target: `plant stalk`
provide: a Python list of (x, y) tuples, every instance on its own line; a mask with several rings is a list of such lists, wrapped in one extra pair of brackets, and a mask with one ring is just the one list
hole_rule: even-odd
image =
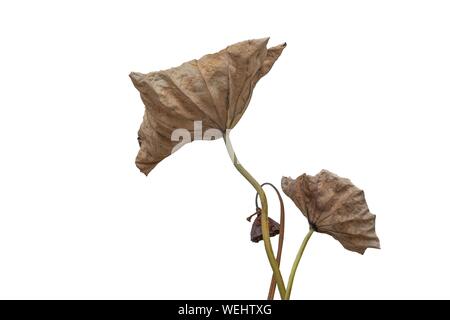
[[(285, 214), (284, 203), (280, 193), (276, 187), (272, 183), (266, 182), (260, 185), (263, 187), (267, 185), (271, 186), (278, 196), (280, 208), (280, 220), (279, 224), (280, 226), (278, 240), (278, 245), (276, 259), (279, 268), (280, 267), (281, 261), (282, 252), (284, 240), (285, 218)], [(276, 279), (273, 273), (268, 294), (268, 300), (273, 300), (274, 298), (276, 287)], [(258, 194), (256, 194), (255, 205), (258, 209)]]
[(301, 245), (298, 252), (292, 267), (287, 286), (285, 298), (287, 300), (291, 299), (290, 298), (291, 293), (295, 276), (299, 263), (301, 259), (306, 246), (314, 231), (314, 229), (310, 228)]
[(227, 150), (232, 161), (235, 167), (241, 174), (254, 188), (259, 195), (261, 203), (261, 210), (262, 212), (261, 217), (262, 233), (265, 250), (273, 272), (281, 298), (283, 299), (286, 295), (286, 290), (282, 276), (277, 262), (275, 258), (274, 254), (270, 240), (268, 218), (268, 209), (267, 198), (263, 189), (261, 186), (252, 176), (239, 162), (233, 149), (230, 139), (229, 135), (229, 131), (228, 129), (224, 135), (224, 139)]

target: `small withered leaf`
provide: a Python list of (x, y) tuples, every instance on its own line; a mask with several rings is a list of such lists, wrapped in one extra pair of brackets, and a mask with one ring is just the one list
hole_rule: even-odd
[(367, 248), (380, 248), (380, 243), (375, 231), (375, 220), (376, 216), (370, 212), (365, 199), (364, 192), (353, 185), (349, 179), (340, 177), (326, 170), (322, 170), (321, 172), (314, 176), (304, 174), (295, 179), (283, 177), (281, 182), (283, 191), (287, 196), (291, 198), (307, 219), (311, 227), (318, 232), (329, 234), (341, 243), (346, 249), (363, 254)]
[[(244, 41), (234, 44), (216, 53), (206, 55), (199, 59), (188, 61), (177, 67), (166, 70), (151, 72), (146, 74), (134, 72), (130, 73), (131, 80), (140, 93), (145, 109), (144, 118), (139, 130), (140, 144), (140, 150), (136, 158), (136, 166), (146, 175), (161, 161), (187, 142), (201, 139), (210, 140), (220, 138), (227, 129), (232, 129), (242, 117), (250, 101), (254, 87), (261, 77), (267, 74), (284, 49), (285, 44), (267, 48), (268, 38)], [(183, 130), (183, 136), (172, 137), (176, 130)], [(201, 128), (196, 127), (195, 123), (201, 121)]]
[[(253, 222), (250, 235), (251, 235), (251, 241), (256, 243), (262, 240), (263, 239), (262, 232), (261, 214), (258, 214), (254, 221)], [(280, 224), (269, 217), (268, 219), (269, 227), (269, 233), (270, 237), (274, 237), (280, 233)]]

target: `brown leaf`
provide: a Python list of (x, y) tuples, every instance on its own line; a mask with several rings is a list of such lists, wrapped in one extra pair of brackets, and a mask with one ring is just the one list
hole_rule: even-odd
[[(238, 122), (244, 113), (249, 103), (254, 87), (259, 79), (269, 72), (272, 66), (284, 49), (285, 44), (266, 49), (268, 38), (239, 42), (213, 54), (206, 55), (197, 60), (191, 60), (175, 68), (145, 74), (133, 72), (129, 75), (135, 86), (139, 91), (146, 108), (143, 121), (138, 134), (141, 147), (136, 159), (136, 165), (146, 175), (162, 160), (171, 154), (175, 146), (179, 146), (179, 140), (172, 141), (172, 133), (177, 129), (186, 129), (188, 136), (185, 143), (201, 138), (207, 130), (212, 129), (207, 133), (219, 139), (227, 129), (232, 129)], [(194, 121), (201, 121), (200, 137), (194, 135)]]
[(346, 249), (363, 254), (367, 248), (380, 248), (380, 243), (375, 231), (375, 215), (370, 213), (365, 199), (364, 192), (353, 185), (349, 179), (342, 178), (326, 170), (323, 170), (315, 176), (311, 176), (304, 174), (295, 179), (283, 177), (281, 182), (284, 193), (292, 199), (308, 220), (312, 228), (319, 232), (329, 234), (341, 243)]

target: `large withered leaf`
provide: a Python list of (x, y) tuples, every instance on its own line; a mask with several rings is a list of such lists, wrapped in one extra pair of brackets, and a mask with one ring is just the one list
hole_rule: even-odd
[(136, 159), (136, 165), (146, 175), (162, 160), (171, 154), (175, 146), (180, 144), (178, 140), (172, 141), (172, 133), (177, 129), (186, 129), (190, 137), (189, 142), (199, 138), (194, 135), (194, 121), (201, 121), (200, 137), (209, 129), (216, 129), (213, 135), (217, 138), (228, 129), (232, 129), (238, 122), (244, 113), (249, 103), (254, 87), (259, 79), (269, 72), (272, 66), (284, 49), (285, 44), (266, 49), (268, 38), (264, 38), (236, 43), (216, 53), (207, 55), (197, 60), (191, 60), (175, 68), (145, 74), (133, 72), (129, 75), (134, 85), (139, 91), (145, 106), (144, 118), (138, 133), (140, 149)]
[(321, 172), (314, 176), (304, 174), (295, 179), (283, 177), (281, 182), (284, 193), (291, 198), (307, 219), (312, 228), (319, 232), (329, 234), (341, 243), (346, 249), (363, 254), (367, 248), (380, 248), (380, 243), (375, 231), (375, 215), (371, 214), (367, 205), (363, 191), (354, 186), (349, 179), (340, 177), (326, 170), (322, 170)]

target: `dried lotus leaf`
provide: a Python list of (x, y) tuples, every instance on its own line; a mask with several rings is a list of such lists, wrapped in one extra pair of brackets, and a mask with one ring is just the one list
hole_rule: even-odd
[(284, 177), (282, 179), (282, 189), (287, 196), (291, 198), (296, 205), (306, 217), (311, 227), (318, 232), (329, 234), (341, 243), (346, 249), (363, 254), (367, 248), (380, 248), (380, 243), (375, 231), (375, 220), (376, 216), (370, 212), (365, 199), (364, 192), (353, 185), (349, 179), (340, 177), (326, 170), (322, 170), (319, 174), (312, 176), (304, 174), (295, 179)]
[(206, 55), (199, 59), (186, 62), (176, 68), (144, 74), (132, 72), (130, 77), (134, 85), (138, 90), (145, 105), (145, 114), (138, 133), (140, 149), (136, 159), (136, 165), (146, 175), (161, 161), (175, 151), (174, 147), (179, 145), (179, 140), (172, 138), (173, 131), (183, 128), (188, 135), (188, 142), (198, 139), (194, 134), (194, 122), (201, 121), (200, 138), (210, 129), (215, 129), (213, 137), (221, 136), (227, 129), (232, 129), (238, 122), (244, 113), (249, 103), (254, 88), (258, 80), (270, 71), (271, 67), (283, 51), (285, 44), (266, 49), (268, 38), (263, 38), (236, 43), (216, 53)]

